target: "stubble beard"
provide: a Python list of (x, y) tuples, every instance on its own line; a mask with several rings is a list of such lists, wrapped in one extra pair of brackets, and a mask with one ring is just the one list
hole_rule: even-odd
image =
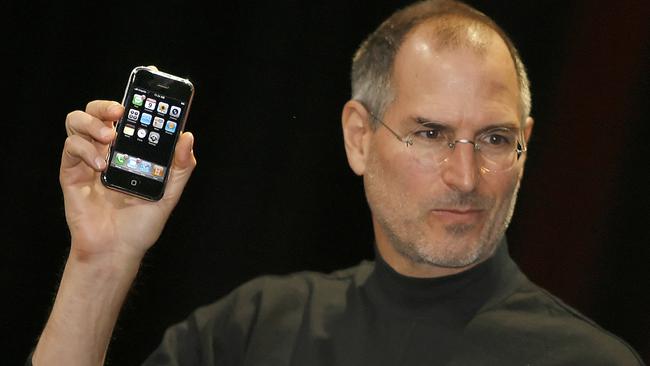
[[(396, 193), (386, 188), (385, 174), (376, 159), (371, 158), (367, 173), (366, 186), (366, 194), (373, 217), (377, 222), (395, 251), (413, 263), (449, 268), (462, 268), (481, 262), (492, 255), (498, 246), (508, 227), (513, 215), (519, 188), (520, 176), (516, 177), (509, 199), (504, 200), (499, 207), (495, 207), (495, 199), (483, 196), (475, 192), (464, 193), (450, 190), (444, 197), (439, 197), (410, 208), (408, 203), (413, 201), (408, 192)], [(476, 228), (476, 224), (457, 224), (444, 226), (444, 237), (432, 237), (427, 221), (430, 207), (468, 207), (482, 208), (485, 214), (490, 214), (485, 219), (478, 238), (474, 238), (470, 235)]]

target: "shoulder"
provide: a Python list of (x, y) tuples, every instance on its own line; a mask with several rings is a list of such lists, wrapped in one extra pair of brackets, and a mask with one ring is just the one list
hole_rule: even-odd
[(201, 316), (203, 314), (207, 317), (216, 312), (227, 313), (231, 316), (248, 318), (259, 317), (265, 314), (275, 317), (286, 316), (305, 307), (309, 303), (316, 303), (322, 305), (328, 302), (333, 303), (340, 302), (345, 295), (348, 288), (361, 286), (370, 274), (374, 265), (374, 262), (364, 260), (355, 266), (327, 273), (311, 271), (304, 271), (279, 275), (265, 275), (254, 278), (236, 288), (223, 298), (216, 302), (198, 309), (197, 315)]
[(238, 288), (232, 293), (240, 297), (269, 296), (288, 294), (305, 296), (316, 291), (335, 291), (342, 288), (359, 285), (364, 282), (372, 270), (374, 263), (369, 261), (363, 261), (355, 266), (330, 272), (303, 271), (280, 275), (266, 275), (260, 276), (246, 282)]
[[(194, 360), (186, 364), (242, 364), (242, 357), (268, 357), (270, 353), (288, 355), (292, 352), (291, 345), (295, 343), (307, 313), (322, 313), (323, 309), (331, 310), (340, 307), (345, 301), (345, 294), (350, 287), (363, 283), (373, 268), (373, 263), (365, 261), (353, 267), (329, 273), (307, 271), (282, 275), (265, 275), (249, 280), (215, 302), (199, 307), (183, 322), (168, 328), (160, 348), (151, 356), (152, 364), (164, 364), (158, 360), (176, 359)], [(248, 350), (262, 350), (248, 355)]]
[(640, 357), (625, 341), (606, 330), (584, 315), (544, 289), (525, 279), (515, 291), (498, 303), (480, 311), (476, 318), (475, 326), (481, 329), (483, 334), (498, 333), (498, 340), (483, 339), (482, 342), (496, 342), (499, 346), (517, 352), (525, 348), (527, 358), (538, 356), (548, 361), (557, 360), (556, 364), (608, 364), (643, 365)]

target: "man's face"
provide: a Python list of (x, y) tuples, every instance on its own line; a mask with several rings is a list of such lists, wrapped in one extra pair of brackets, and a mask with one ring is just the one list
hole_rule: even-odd
[[(405, 274), (418, 275), (454, 273), (482, 261), (491, 255), (505, 231), (511, 217), (523, 168), (523, 158), (510, 170), (499, 172), (486, 172), (481, 169), (481, 158), (471, 144), (458, 144), (447, 160), (439, 165), (424, 164), (413, 152), (413, 147), (400, 142), (385, 127), (379, 127), (371, 136), (364, 175), (366, 194), (371, 209), (378, 248), (384, 259), (397, 270)], [(456, 139), (474, 140), (483, 129), (492, 125), (520, 128), (518, 83), (512, 60), (503, 41), (497, 35), (488, 35), (488, 45), (482, 52), (466, 47), (442, 50), (436, 50), (432, 36), (421, 28), (414, 31), (405, 41), (396, 57), (393, 74), (394, 99), (381, 119), (402, 137), (419, 126), (417, 120), (435, 121), (451, 128)], [(532, 123), (527, 120), (525, 132), (528, 137)]]

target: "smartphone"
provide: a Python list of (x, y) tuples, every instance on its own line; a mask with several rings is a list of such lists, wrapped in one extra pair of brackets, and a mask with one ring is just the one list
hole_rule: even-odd
[(156, 201), (162, 198), (171, 167), (176, 143), (184, 128), (194, 94), (194, 86), (189, 80), (143, 66), (133, 68), (129, 78), (122, 102), (125, 108), (124, 116), (116, 123), (116, 137), (111, 144), (107, 158), (107, 168), (101, 173), (101, 181), (106, 187), (151, 201)]

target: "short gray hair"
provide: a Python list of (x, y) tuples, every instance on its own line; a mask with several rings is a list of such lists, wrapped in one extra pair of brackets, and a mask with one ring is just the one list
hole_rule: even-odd
[(531, 96), (528, 76), (523, 62), (518, 51), (511, 40), (502, 28), (497, 25), (493, 20), (481, 12), (461, 2), (453, 0), (424, 0), (413, 4), (396, 12), (387, 19), (371, 34), (365, 39), (353, 57), (351, 77), (352, 91), (352, 99), (359, 101), (375, 116), (382, 118), (388, 106), (394, 99), (394, 91), (392, 85), (392, 74), (395, 57), (407, 34), (425, 21), (449, 20), (438, 27), (436, 35), (443, 38), (437, 40), (451, 46), (461, 38), (459, 33), (462, 27), (458, 27), (459, 23), (486, 27), (496, 32), (504, 41), (511, 55), (516, 71), (520, 94), (520, 104), (521, 124), (530, 115), (531, 107)]

